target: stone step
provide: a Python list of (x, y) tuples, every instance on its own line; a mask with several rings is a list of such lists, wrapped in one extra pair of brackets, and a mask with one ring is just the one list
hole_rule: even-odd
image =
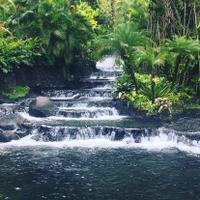
[(108, 98), (106, 97), (112, 98), (113, 96), (112, 90), (110, 89), (103, 89), (105, 90), (99, 89), (85, 89), (81, 90), (54, 90), (44, 91), (41, 93), (45, 96), (47, 96), (54, 100), (71, 99), (76, 99), (90, 97), (102, 97)]
[(146, 129), (132, 128), (128, 129), (115, 127), (57, 127), (45, 126), (43, 125), (33, 130), (33, 134), (34, 133), (32, 138), (36, 140), (49, 141), (62, 141), (66, 139), (72, 140), (81, 139), (92, 139), (102, 137), (106, 137), (112, 140), (122, 140), (127, 137), (135, 138), (133, 139), (137, 142), (140, 142), (142, 137), (148, 137), (153, 135), (151, 134), (157, 134), (157, 132), (150, 129)]
[(57, 116), (63, 116), (69, 118), (95, 118), (97, 119), (101, 117), (112, 116), (119, 116), (119, 114), (115, 108), (104, 107), (98, 108), (93, 107), (87, 108), (77, 108), (68, 107), (64, 108), (60, 108), (58, 112)]

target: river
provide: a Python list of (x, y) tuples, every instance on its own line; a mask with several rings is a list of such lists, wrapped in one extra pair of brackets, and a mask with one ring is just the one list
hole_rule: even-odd
[(0, 199), (23, 200), (38, 200), (45, 199), (52, 200), (56, 199), (83, 200), (174, 200), (200, 200), (200, 144), (197, 138), (200, 132), (184, 131), (177, 131), (160, 126), (156, 123), (140, 121), (121, 109), (120, 103), (113, 98), (114, 79), (124, 72), (115, 66), (111, 58), (97, 65), (97, 70), (88, 78), (82, 78), (82, 86), (78, 89), (44, 89), (41, 94), (49, 97), (60, 108), (53, 116), (44, 118), (36, 118), (28, 114), (28, 106), (18, 114), (36, 125), (31, 134), (19, 140), (4, 143), (0, 143)]

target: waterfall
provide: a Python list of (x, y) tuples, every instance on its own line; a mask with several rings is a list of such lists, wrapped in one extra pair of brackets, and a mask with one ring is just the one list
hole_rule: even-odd
[(52, 116), (44, 118), (31, 117), (26, 110), (20, 113), (21, 116), (34, 124), (31, 135), (28, 136), (17, 141), (12, 141), (8, 143), (0, 144), (0, 148), (12, 146), (43, 146), (62, 147), (70, 148), (74, 147), (99, 148), (138, 148), (150, 150), (177, 149), (191, 153), (200, 154), (200, 132), (180, 132), (164, 128), (136, 128), (134, 119), (127, 115), (121, 114), (118, 108), (118, 103), (114, 99), (112, 90), (114, 83), (116, 77), (123, 73), (121, 69), (115, 66), (113, 56), (101, 62), (97, 63), (97, 67), (98, 71), (92, 73), (90, 77), (81, 78), (82, 83), (87, 83), (88, 87), (83, 87), (78, 90), (60, 89), (51, 89), (42, 91), (42, 94), (52, 99), (58, 107), (58, 109)]

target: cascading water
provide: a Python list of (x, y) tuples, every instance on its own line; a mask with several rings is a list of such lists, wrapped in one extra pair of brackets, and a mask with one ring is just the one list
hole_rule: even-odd
[[(43, 118), (33, 117), (28, 114), (30, 99), (23, 102), (24, 108), (20, 110), (20, 115), (27, 120), (25, 126), (32, 126), (30, 134), (20, 139), (5, 143), (0, 143), (0, 200), (59, 200), (63, 199), (74, 200), (141, 200), (200, 200), (200, 177), (199, 170), (200, 162), (199, 158), (200, 152), (200, 132), (184, 131), (177, 131), (167, 128), (159, 128), (146, 121), (139, 122), (121, 107), (121, 103), (113, 98), (112, 89), (114, 85), (114, 79), (122, 73), (120, 69), (115, 67), (112, 57), (102, 63), (97, 64), (98, 72), (94, 72), (89, 78), (82, 78), (79, 90), (58, 90), (52, 89), (43, 91), (43, 95), (49, 97), (54, 101), (58, 108), (50, 117)], [(0, 111), (6, 114), (12, 112), (14, 105), (4, 103)]]
[(6, 144), (0, 145), (0, 149), (3, 146), (15, 145), (20, 146), (20, 145), (24, 146), (33, 144), (35, 146), (46, 145), (55, 146), (53, 145), (64, 147), (81, 146), (94, 147), (106, 147), (106, 143), (110, 149), (110, 147), (146, 148), (147, 149), (156, 150), (174, 148), (191, 153), (200, 154), (199, 143), (200, 137), (196, 136), (200, 133), (179, 133), (175, 131), (163, 128), (157, 129), (135, 128), (134, 121), (131, 117), (123, 115), (118, 111), (117, 103), (113, 98), (112, 88), (116, 77), (123, 73), (121, 69), (115, 66), (113, 57), (111, 57), (102, 62), (97, 63), (97, 67), (98, 71), (91, 74), (90, 78), (82, 78), (82, 81), (90, 83), (92, 80), (92, 88), (82, 88), (79, 90), (69, 90), (65, 89), (59, 90), (44, 90), (42, 94), (52, 99), (58, 107), (58, 109), (53, 116), (42, 118), (31, 117), (26, 111), (19, 114), (30, 121), (35, 123), (35, 126), (32, 131), (32, 134), (18, 141), (13, 141)]

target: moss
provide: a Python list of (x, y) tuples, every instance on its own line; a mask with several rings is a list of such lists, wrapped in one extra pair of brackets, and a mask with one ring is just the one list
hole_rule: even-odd
[(30, 88), (27, 86), (17, 86), (13, 88), (6, 89), (0, 92), (0, 95), (4, 97), (12, 100), (16, 100), (20, 98), (24, 97), (28, 95), (30, 91)]

